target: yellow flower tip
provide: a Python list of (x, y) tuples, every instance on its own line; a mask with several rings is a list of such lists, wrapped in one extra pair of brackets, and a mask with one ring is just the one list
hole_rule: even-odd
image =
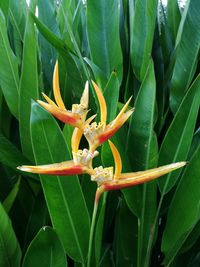
[(89, 98), (89, 83), (90, 82), (86, 81), (84, 90), (80, 101), (80, 104), (84, 105), (87, 109), (88, 108)]
[(72, 136), (71, 141), (72, 152), (76, 152), (78, 151), (81, 138), (82, 138), (83, 132), (82, 130), (76, 127), (73, 132)]
[(120, 118), (125, 112), (128, 107), (130, 102), (132, 98), (132, 95), (124, 105), (123, 107), (116, 118), (117, 120), (119, 116)]
[(57, 104), (60, 108), (64, 110), (65, 109), (66, 109), (61, 96), (60, 92), (59, 81), (58, 66), (58, 62), (57, 60), (54, 68), (53, 79), (53, 91), (55, 100)]
[(130, 116), (131, 116), (135, 109), (136, 108), (132, 108), (125, 113), (125, 112), (132, 97), (130, 98), (129, 99), (123, 107), (115, 119), (114, 118), (113, 124), (119, 124), (120, 122), (121, 120), (122, 122), (121, 126)]
[(37, 100), (37, 103), (45, 109), (49, 110), (48, 109), (52, 106), (50, 104), (40, 100)]
[(106, 123), (107, 117), (107, 107), (106, 102), (101, 90), (100, 89), (97, 84), (93, 81), (92, 82), (93, 86), (99, 102), (100, 108), (101, 118), (101, 122)]
[(85, 121), (84, 126), (85, 124), (85, 126), (90, 124), (95, 118), (97, 115), (98, 114), (95, 114), (93, 115)]
[(31, 172), (31, 170), (29, 166), (21, 165), (23, 166), (18, 166), (17, 169), (21, 171), (27, 172)]
[(118, 150), (114, 144), (109, 140), (108, 139), (109, 145), (110, 147), (112, 152), (115, 164), (115, 175), (114, 173), (115, 177), (116, 177), (121, 174), (122, 168), (122, 163), (120, 154)]
[(54, 106), (57, 107), (56, 105), (46, 94), (42, 93), (43, 96), (48, 103), (49, 104)]

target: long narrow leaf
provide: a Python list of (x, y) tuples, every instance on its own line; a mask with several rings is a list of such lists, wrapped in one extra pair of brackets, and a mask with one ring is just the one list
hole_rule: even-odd
[(23, 59), (22, 64), (22, 69), (20, 83), (20, 92), (19, 111), (20, 131), (21, 143), (23, 152), (26, 157), (33, 161), (34, 160), (31, 141), (30, 132), (30, 121), (31, 103), (31, 99), (38, 100), (38, 84), (37, 61), (37, 48), (35, 28), (32, 20), (29, 13), (27, 21), (24, 37)]
[[(0, 162), (6, 166), (7, 166), (13, 169), (13, 170), (22, 173), (16, 169), (18, 165), (26, 164), (30, 165), (30, 162), (8, 139), (1, 134), (0, 135)], [(33, 174), (29, 173), (25, 174), (35, 179), (37, 179), (37, 176)]]
[[(84, 262), (86, 258), (87, 252), (89, 232), (89, 226), (90, 224), (88, 211), (85, 202), (80, 186), (79, 182), (76, 176), (67, 177), (63, 176), (62, 177), (54, 176), (47, 176), (43, 175), (41, 178), (42, 185), (44, 192), (52, 223), (64, 245), (66, 251), (75, 261)], [(31, 117), (31, 134), (35, 157), (37, 164), (45, 164), (59, 162), (69, 159), (69, 153), (67, 150), (67, 146), (60, 129), (51, 115), (50, 115), (35, 103), (33, 103)]]
[(200, 217), (200, 203), (199, 201), (200, 189), (199, 168), (200, 156), (200, 145), (186, 169), (179, 185), (176, 191), (171, 204), (170, 207), (167, 218), (167, 221), (162, 242), (162, 250), (165, 255), (164, 263), (167, 265), (170, 263), (177, 254), (183, 243), (199, 219)]
[(67, 263), (63, 246), (58, 237), (57, 234), (52, 228), (48, 227), (43, 227), (38, 233), (34, 239), (31, 243), (26, 253), (22, 267), (33, 267), (37, 266), (50, 267), (67, 267)]
[[(90, 53), (92, 60), (105, 74), (108, 79), (112, 71), (116, 70), (119, 76), (119, 80), (121, 80), (122, 74), (122, 55), (120, 43), (119, 32), (119, 14), (118, 1), (114, 0), (105, 0), (99, 1), (87, 0), (87, 29)], [(95, 20), (93, 19), (95, 14)]]
[[(160, 149), (159, 156), (159, 165), (163, 165), (171, 162), (175, 162), (179, 161), (186, 160), (190, 147), (193, 135), (195, 125), (200, 103), (200, 74), (194, 82), (186, 95), (183, 100), (180, 107), (175, 116), (165, 136)], [(174, 173), (169, 173), (165, 178), (158, 180), (160, 190), (166, 193), (174, 186), (178, 178), (178, 174), (182, 171), (180, 169)]]
[(10, 220), (3, 207), (1, 203), (0, 204), (0, 219), (1, 217), (0, 224), (0, 266), (5, 267), (20, 267), (21, 253), (21, 252), (18, 241), (17, 240)]
[(146, 73), (152, 48), (153, 40), (153, 35), (155, 26), (157, 10), (157, 6), (158, 0), (150, 0), (152, 1), (144, 0), (135, 0), (137, 1), (130, 0), (130, 34), (131, 42), (130, 46), (131, 54), (131, 61), (133, 68), (133, 70), (138, 80), (142, 81)]
[(18, 65), (17, 60), (10, 46), (7, 34), (6, 24), (4, 16), (1, 10), (0, 11), (0, 64), (0, 84), (5, 98), (11, 112), (15, 117), (18, 117), (18, 106), (19, 90), (19, 86)]
[[(183, 28), (181, 29), (181, 33), (179, 42), (177, 45), (175, 56), (175, 63), (173, 71), (171, 83), (170, 100), (170, 105), (173, 111), (173, 112), (177, 111), (182, 99), (192, 80), (195, 71), (198, 58), (200, 38), (200, 16), (198, 15), (200, 12), (200, 2), (197, 0), (188, 1), (189, 6), (187, 11), (186, 18), (183, 17), (184, 21)], [(192, 43), (189, 37), (187, 36), (192, 36)]]
[[(153, 131), (154, 123), (155, 101), (155, 90), (156, 88), (153, 61), (150, 61), (146, 75), (142, 84), (135, 103), (135, 111), (131, 119), (128, 138), (129, 149), (128, 150), (134, 170), (142, 170), (154, 167), (157, 163), (157, 145), (154, 132)], [(151, 226), (153, 222), (156, 210), (156, 184), (154, 181), (153, 183), (145, 184), (143, 187), (141, 208), (139, 216), (138, 250), (138, 262), (139, 266), (148, 266), (144, 263), (149, 260), (147, 258), (147, 252), (148, 240), (150, 232)]]

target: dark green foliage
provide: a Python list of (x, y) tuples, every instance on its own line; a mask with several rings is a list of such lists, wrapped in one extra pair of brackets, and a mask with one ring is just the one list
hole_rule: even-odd
[[(71, 109), (72, 103), (78, 103), (86, 81), (93, 79), (102, 90), (108, 106), (108, 122), (114, 119), (124, 103), (132, 95), (130, 107), (135, 107), (135, 111), (127, 123), (112, 139), (119, 150), (123, 161), (123, 172), (132, 172), (184, 160), (189, 161), (187, 166), (156, 181), (120, 191), (110, 192), (102, 197), (97, 215), (95, 241), (93, 245), (92, 266), (140, 267), (161, 266), (179, 267), (186, 266), (190, 267), (199, 266), (200, 252), (200, 140), (199, 136), (200, 76), (199, 48), (200, 40), (200, 0), (188, 0), (185, 8), (180, 8), (177, 0), (169, 0), (166, 7), (156, 0), (86, 0), (64, 0), (60, 1), (48, 0), (31, 1), (30, 6), (23, 0), (0, 0), (0, 201), (0, 267), (68, 266), (86, 266), (92, 210), (96, 185), (90, 181), (88, 175), (66, 177), (38, 175), (20, 172), (16, 167), (23, 164), (29, 165), (55, 163), (71, 159), (71, 143), (72, 127), (57, 122), (54, 118), (36, 103), (36, 99), (42, 99), (41, 93), (45, 92), (52, 99), (52, 76), (55, 62), (58, 58), (61, 93), (67, 108)], [(113, 158), (109, 147), (106, 142), (101, 149), (101, 163), (104, 167), (113, 166)], [(90, 115), (97, 113), (98, 107), (92, 90), (90, 90)]]

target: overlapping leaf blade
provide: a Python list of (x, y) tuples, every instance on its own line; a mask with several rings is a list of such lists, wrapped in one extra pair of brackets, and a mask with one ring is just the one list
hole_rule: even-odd
[(176, 39), (176, 38), (180, 21), (181, 20), (181, 16), (177, 0), (169, 0), (167, 4), (167, 23), (171, 33), (171, 37), (172, 37), (174, 44)]
[(162, 241), (162, 250), (165, 255), (164, 263), (167, 265), (170, 263), (177, 254), (181, 247), (183, 243), (199, 219), (200, 217), (200, 202), (199, 198), (200, 192), (199, 166), (200, 158), (200, 146), (199, 146), (189, 164), (186, 169), (175, 193), (169, 209), (166, 225)]
[[(88, 212), (79, 182), (76, 176), (69, 177), (47, 176), (41, 176), (41, 180), (48, 208), (53, 225), (63, 243), (67, 253), (76, 261), (85, 262), (88, 243), (90, 221)], [(35, 103), (33, 103), (31, 117), (31, 131), (34, 153), (37, 164), (45, 164), (65, 161), (65, 160), (69, 159), (69, 152), (67, 151), (67, 147), (61, 131), (52, 116), (50, 115)]]
[[(55, 63), (56, 57), (56, 51), (54, 47), (41, 35), (39, 35), (39, 42), (41, 54), (41, 58), (43, 70), (46, 77), (49, 83), (51, 84), (53, 72), (53, 68)], [(43, 1), (38, 1), (38, 8), (39, 18), (52, 32), (58, 36), (59, 36), (59, 31), (55, 15), (55, 5), (54, 1), (45, 0)]]
[(1, 54), (0, 61), (0, 84), (5, 98), (11, 112), (15, 117), (18, 117), (18, 109), (19, 89), (19, 82), (18, 67), (18, 63), (16, 58), (10, 46), (7, 34), (6, 23), (4, 16), (1, 10), (0, 11), (0, 56)]
[[(170, 105), (174, 113), (176, 112), (186, 91), (188, 88), (193, 78), (197, 64), (198, 58), (200, 38), (200, 18), (198, 14), (200, 13), (200, 2), (197, 0), (188, 1), (188, 7), (186, 17), (182, 16), (183, 21), (184, 19), (184, 24), (180, 26), (178, 36), (177, 34), (178, 41), (175, 54), (175, 62), (171, 82), (170, 101)], [(189, 37), (187, 36), (192, 36), (192, 43)]]
[(57, 234), (52, 228), (48, 227), (43, 227), (38, 233), (31, 243), (26, 253), (23, 263), (22, 267), (33, 267), (37, 266), (50, 267), (67, 267), (67, 263), (65, 254), (64, 249), (57, 235)]
[(29, 14), (27, 19), (25, 32), (24, 37), (23, 59), (22, 64), (22, 68), (20, 82), (20, 91), (19, 110), (20, 132), (22, 150), (24, 154), (28, 158), (34, 162), (30, 133), (30, 121), (31, 103), (31, 99), (38, 100), (38, 82), (37, 59), (37, 38), (34, 25), (32, 20), (30, 14)]
[[(184, 98), (179, 109), (170, 125), (162, 143), (159, 154), (159, 165), (169, 164), (167, 163), (186, 160), (190, 147), (194, 131), (197, 115), (199, 110), (200, 100), (200, 74), (194, 82), (190, 88), (188, 92)], [(159, 180), (159, 187), (162, 192), (167, 193), (175, 184), (178, 178), (178, 174), (182, 171), (181, 170), (175, 171), (177, 172), (167, 174), (164, 179)]]
[[(0, 135), (0, 162), (6, 166), (10, 167), (11, 168), (16, 171), (19, 171), (15, 168), (18, 166), (24, 164), (30, 164), (30, 161), (17, 149), (14, 144), (13, 144), (5, 137), (1, 134)], [(36, 179), (37, 179), (36, 175), (30, 173), (26, 175)]]
[[(112, 71), (116, 70), (119, 76), (119, 80), (121, 80), (122, 74), (122, 55), (120, 43), (119, 32), (119, 14), (118, 1), (112, 0), (105, 0), (99, 1), (87, 0), (87, 29), (90, 52), (90, 55), (92, 60), (105, 74), (108, 79)], [(93, 19), (95, 14), (95, 20)]]
[(1, 217), (0, 224), (0, 266), (5, 267), (20, 267), (21, 253), (21, 252), (18, 241), (17, 240), (10, 220), (3, 207), (1, 203), (0, 204), (0, 219)]
[[(155, 90), (156, 88), (153, 61), (150, 61), (146, 74), (135, 102), (135, 111), (131, 119), (128, 138), (128, 153), (130, 156), (133, 167), (135, 171), (147, 169), (156, 166), (157, 162), (156, 158), (157, 152), (157, 144), (155, 141), (155, 135), (153, 132), (154, 123), (155, 101)], [(139, 214), (138, 251), (138, 266), (146, 266), (144, 262), (149, 260), (146, 259), (147, 255), (148, 240), (150, 232), (151, 226), (153, 222), (156, 210), (156, 184), (154, 181), (153, 183), (145, 184), (142, 190), (141, 209)]]
[(158, 0), (150, 0), (152, 1), (144, 0), (138, 0), (134, 1), (130, 1), (130, 36), (131, 40), (130, 41), (131, 61), (133, 68), (133, 70), (138, 80), (142, 82), (146, 73), (151, 53), (153, 41), (153, 36), (155, 28), (156, 17), (157, 11), (157, 6)]

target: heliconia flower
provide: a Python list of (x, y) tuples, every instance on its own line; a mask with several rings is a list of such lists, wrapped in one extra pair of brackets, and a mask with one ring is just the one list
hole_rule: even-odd
[(90, 150), (93, 151), (100, 145), (106, 141), (114, 135), (117, 131), (126, 121), (132, 114), (134, 110), (135, 109), (130, 109), (129, 111), (125, 112), (130, 102), (131, 98), (130, 98), (121, 110), (115, 119), (108, 124), (106, 124), (107, 114), (107, 108), (105, 100), (103, 95), (96, 83), (92, 82), (99, 102), (101, 115), (101, 119), (99, 123), (94, 122), (91, 124), (85, 124), (84, 129), (84, 135), (86, 138), (89, 144)]
[(24, 165), (22, 166), (18, 166), (17, 168), (22, 171), (40, 174), (59, 175), (71, 175), (82, 174), (87, 172), (87, 167), (81, 164), (75, 164), (74, 161), (70, 160), (72, 161), (66, 161), (59, 163), (43, 165), (33, 166), (28, 166)]
[(114, 144), (110, 141), (109, 140), (109, 144), (112, 151), (115, 163), (115, 173), (108, 168), (101, 167), (100, 171), (99, 168), (94, 169), (95, 173), (91, 176), (92, 180), (97, 182), (99, 186), (98, 190), (99, 194), (97, 194), (98, 199), (100, 197), (101, 193), (108, 191), (121, 189), (130, 187), (147, 182), (153, 180), (170, 172), (182, 167), (187, 163), (185, 162), (179, 162), (166, 165), (160, 167), (147, 170), (143, 171), (127, 173), (121, 173), (122, 167), (122, 163), (120, 155), (117, 149)]
[(74, 151), (73, 154), (73, 160), (66, 161), (58, 163), (44, 165), (32, 166), (28, 166), (24, 165), (22, 166), (18, 166), (17, 168), (22, 171), (40, 174), (58, 175), (62, 176), (63, 175), (75, 175), (87, 173), (87, 174), (92, 175), (94, 174), (94, 170), (88, 166), (91, 160), (91, 159), (98, 155), (98, 152), (96, 151), (92, 153), (86, 149), (82, 149), (84, 150), (79, 150), (75, 153)]
[(59, 82), (58, 67), (58, 63), (56, 62), (54, 70), (53, 79), (53, 90), (55, 101), (54, 103), (47, 95), (43, 94), (44, 98), (46, 99), (47, 103), (43, 101), (39, 100), (37, 102), (44, 108), (54, 116), (61, 121), (67, 124), (71, 125), (75, 127), (82, 128), (88, 111), (89, 86), (87, 81), (80, 101), (80, 104), (73, 104), (72, 106), (72, 110), (67, 110), (63, 102), (60, 92)]

